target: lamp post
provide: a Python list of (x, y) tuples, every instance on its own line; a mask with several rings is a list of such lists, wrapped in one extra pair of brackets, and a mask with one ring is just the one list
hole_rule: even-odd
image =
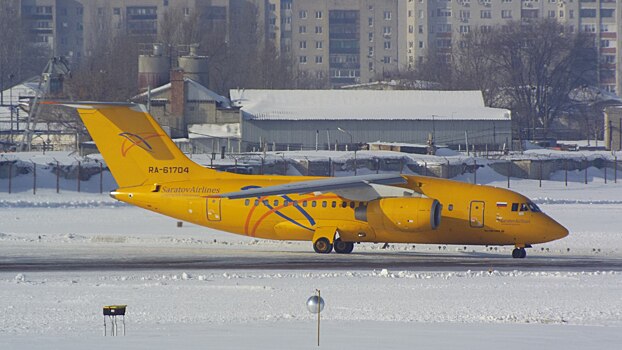
[(356, 177), (357, 173), (357, 147), (353, 142), (353, 137), (351, 133), (346, 130), (341, 128), (342, 127), (338, 127), (337, 129), (342, 132), (347, 134), (350, 138), (350, 144), (354, 149), (354, 174)]

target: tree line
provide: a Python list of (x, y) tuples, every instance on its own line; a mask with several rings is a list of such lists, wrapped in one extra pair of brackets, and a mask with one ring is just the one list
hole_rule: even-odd
[(449, 53), (432, 49), (426, 59), (415, 71), (400, 75), (408, 78), (436, 82), (444, 89), (454, 90), (471, 89), (483, 91), (486, 106), (510, 109), (516, 129), (515, 136), (531, 138), (541, 135), (547, 135), (553, 123), (561, 117), (579, 113), (586, 104), (595, 101), (577, 101), (572, 91), (591, 86), (596, 86), (598, 82), (598, 68), (597, 43), (593, 33), (578, 32), (553, 20), (545, 19), (527, 24), (516, 21), (467, 33), (454, 45)]

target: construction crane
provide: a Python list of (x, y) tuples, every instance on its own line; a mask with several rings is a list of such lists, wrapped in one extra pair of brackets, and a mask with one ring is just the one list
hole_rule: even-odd
[(71, 73), (68, 61), (62, 56), (60, 57), (54, 57), (50, 59), (42, 73), (37, 90), (35, 92), (35, 96), (28, 114), (20, 149), (23, 150), (31, 151), (31, 147), (33, 132), (37, 123), (37, 113), (39, 109), (39, 100), (42, 98), (48, 98), (61, 97), (63, 94), (63, 83), (66, 77), (70, 77)]

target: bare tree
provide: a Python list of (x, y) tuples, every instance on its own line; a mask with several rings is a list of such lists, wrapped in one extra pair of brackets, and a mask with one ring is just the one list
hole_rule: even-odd
[(20, 1), (14, 0), (0, 0), (0, 91), (5, 89), (12, 79), (13, 84), (24, 80), (36, 75), (40, 75), (46, 61), (50, 58), (51, 52), (46, 43), (36, 44), (34, 36), (29, 35), (29, 29), (26, 27), (27, 23), (22, 20), (19, 9)]
[(542, 130), (542, 135), (546, 135), (553, 120), (558, 117), (573, 111), (577, 105), (569, 98), (570, 91), (578, 87), (596, 84), (597, 59), (594, 39), (586, 33), (575, 33), (556, 21), (547, 19), (534, 22), (529, 25), (519, 22), (510, 22), (486, 32), (476, 31), (461, 37), (460, 41), (454, 44), (451, 56), (432, 49), (426, 61), (417, 70), (411, 78), (435, 81), (439, 82), (444, 89), (477, 89), (483, 91), (486, 103), (491, 106), (511, 109), (519, 130), (527, 131), (534, 138), (536, 130)]

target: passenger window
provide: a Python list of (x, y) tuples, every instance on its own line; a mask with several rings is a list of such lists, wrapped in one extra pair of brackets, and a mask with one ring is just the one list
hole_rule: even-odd
[(510, 209), (514, 212), (518, 211), (518, 203), (512, 203), (512, 208)]
[(259, 204), (259, 200), (258, 199), (254, 201), (254, 206), (258, 206)]
[(311, 206), (315, 208), (317, 204), (316, 201), (312, 201)]
[(327, 207), (327, 201), (323, 201), (322, 203), (322, 207), (325, 208)]
[(526, 203), (522, 203), (520, 209), (521, 212), (529, 211), (528, 207)]
[(331, 203), (332, 208), (336, 208), (337, 206), (337, 202), (336, 201), (332, 201), (332, 205)]
[(267, 200), (263, 200), (262, 202), (265, 206), (269, 206), (269, 201)]
[(249, 206), (250, 204), (250, 199), (246, 199), (245, 202), (245, 206)]
[(307, 201), (303, 201), (302, 204), (303, 207), (307, 207)]
[(275, 199), (273, 203), (273, 204), (276, 208), (279, 204), (279, 200), (277, 199)]
[(350, 202), (350, 208), (354, 209), (355, 207), (355, 202)]
[(448, 206), (448, 210), (451, 211), (453, 211), (453, 204), (449, 204)]
[(345, 202), (342, 202), (341, 206), (343, 207), (341, 208), (346, 208), (348, 205), (348, 203), (344, 201)]

